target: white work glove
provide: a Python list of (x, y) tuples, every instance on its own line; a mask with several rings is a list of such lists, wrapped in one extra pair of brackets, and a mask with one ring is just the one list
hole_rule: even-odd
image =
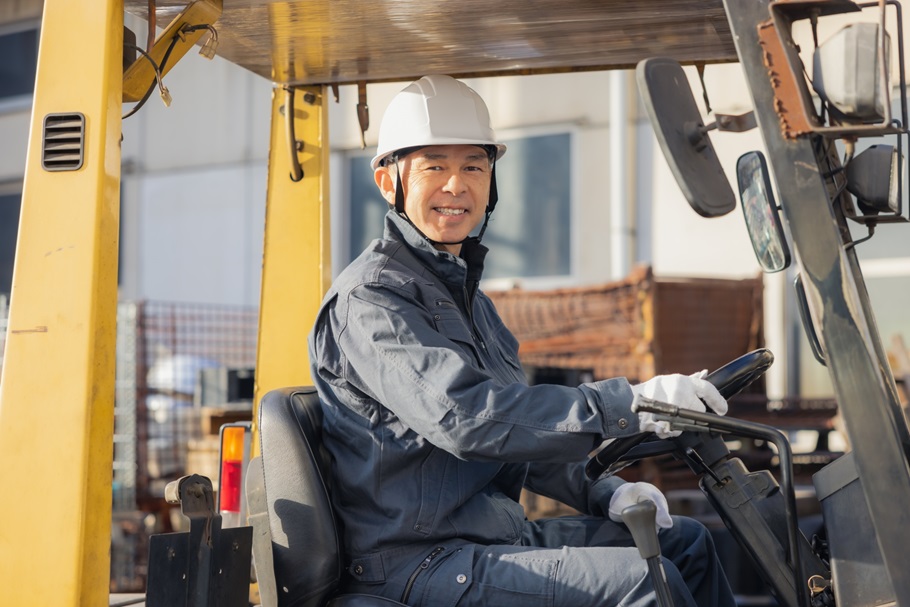
[(669, 513), (667, 500), (658, 488), (647, 482), (635, 482), (622, 484), (616, 489), (611, 498), (608, 513), (610, 519), (616, 522), (623, 522), (621, 514), (624, 509), (639, 502), (649, 500), (653, 502), (657, 509), (655, 521), (657, 529), (664, 528), (672, 528), (673, 522)]
[[(674, 405), (680, 408), (702, 412), (706, 411), (705, 403), (717, 414), (724, 415), (728, 409), (727, 403), (714, 386), (704, 378), (707, 374), (706, 369), (690, 376), (675, 374), (657, 376), (641, 384), (630, 386), (634, 395), (641, 395), (647, 398)], [(641, 412), (639, 416), (640, 430), (654, 432), (658, 437), (663, 439), (680, 435), (680, 431), (671, 430), (669, 422), (655, 420), (653, 413)]]

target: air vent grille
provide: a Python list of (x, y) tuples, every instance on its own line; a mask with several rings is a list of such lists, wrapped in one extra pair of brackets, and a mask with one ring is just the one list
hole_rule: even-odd
[(83, 166), (85, 133), (85, 116), (79, 113), (46, 114), (44, 121), (44, 130), (42, 152), (42, 167), (47, 171), (74, 171), (79, 169)]

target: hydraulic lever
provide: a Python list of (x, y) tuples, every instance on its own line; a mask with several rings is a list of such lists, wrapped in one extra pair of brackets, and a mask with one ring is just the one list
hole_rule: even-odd
[(624, 509), (621, 514), (623, 521), (630, 531), (641, 556), (647, 562), (651, 579), (655, 588), (658, 607), (673, 607), (673, 602), (661, 559), (660, 549), (655, 522), (657, 509), (656, 505), (651, 500), (644, 500)]

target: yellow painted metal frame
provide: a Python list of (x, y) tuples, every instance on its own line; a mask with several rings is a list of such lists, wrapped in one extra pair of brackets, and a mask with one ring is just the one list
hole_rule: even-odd
[[(5, 605), (66, 606), (107, 605), (110, 569), (111, 492), (119, 219), (123, 0), (96, 0), (74, 6), (71, 0), (45, 1), (34, 102), (13, 281), (7, 341), (0, 392), (0, 457), (4, 494), (0, 502), (0, 603)], [(85, 152), (83, 168), (69, 172), (45, 172), (41, 167), (42, 125), (46, 113), (79, 112), (85, 115)]]
[[(273, 90), (271, 134), (259, 325), (253, 419), (257, 420), (258, 404), (264, 393), (275, 388), (310, 384), (307, 339), (323, 297), (331, 282), (329, 179), (328, 171), (329, 149), (326, 87), (306, 87), (288, 91), (279, 87)], [(292, 167), (286, 112), (288, 94), (295, 94), (293, 123), (296, 140), (302, 143), (297, 153), (303, 169), (303, 178), (296, 182), (291, 179)], [(254, 450), (258, 453), (258, 440), (254, 440)]]

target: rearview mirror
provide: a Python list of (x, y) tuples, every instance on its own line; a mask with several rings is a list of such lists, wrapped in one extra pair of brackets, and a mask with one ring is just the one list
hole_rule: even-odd
[(703, 217), (719, 217), (732, 211), (736, 206), (734, 194), (708, 136), (709, 127), (704, 125), (687, 79), (681, 65), (675, 60), (667, 58), (650, 58), (642, 61), (637, 65), (636, 72), (638, 87), (652, 126), (667, 162), (679, 186), (692, 208)]
[(758, 263), (765, 272), (772, 273), (783, 270), (789, 266), (791, 260), (772, 191), (766, 163), (762, 152), (754, 151), (742, 155), (737, 162), (737, 178), (741, 204), (747, 229)]

